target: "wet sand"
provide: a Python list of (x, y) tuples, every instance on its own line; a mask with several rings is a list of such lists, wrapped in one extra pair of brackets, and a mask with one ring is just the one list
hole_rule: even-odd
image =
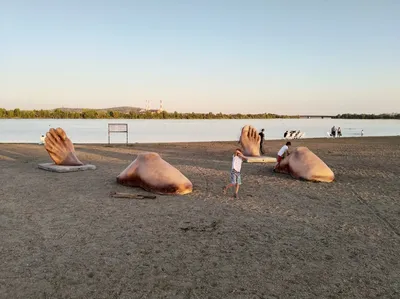
[[(97, 166), (97, 170), (72, 173), (51, 173), (37, 168), (38, 163), (51, 162), (42, 145), (0, 144), (0, 298), (400, 298), (400, 137), (367, 138), (292, 140), (293, 145), (307, 146), (327, 163), (336, 174), (336, 181), (330, 184), (299, 181), (283, 174), (272, 174), (273, 164), (243, 164), (241, 196), (239, 201), (221, 193), (222, 187), (228, 183), (232, 152), (238, 146), (237, 142), (172, 144), (136, 144), (129, 146), (76, 145), (79, 158), (83, 161)], [(146, 194), (143, 190), (116, 185), (116, 177), (141, 151), (155, 151), (186, 175), (194, 184), (194, 193), (183, 196), (159, 196), (154, 200), (141, 200), (112, 198), (108, 195), (113, 191)], [(266, 141), (266, 155), (274, 156), (284, 141)]]

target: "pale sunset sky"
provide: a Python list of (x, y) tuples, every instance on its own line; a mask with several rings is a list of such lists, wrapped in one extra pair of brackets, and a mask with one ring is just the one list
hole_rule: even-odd
[(158, 108), (161, 99), (167, 111), (195, 112), (307, 114), (369, 113), (400, 112), (400, 1), (396, 0), (278, 0), (133, 0), (129, 1), (55, 0), (0, 0), (0, 108), (49, 109), (58, 107), (103, 108), (118, 106), (144, 107), (146, 100), (150, 100), (152, 108)]

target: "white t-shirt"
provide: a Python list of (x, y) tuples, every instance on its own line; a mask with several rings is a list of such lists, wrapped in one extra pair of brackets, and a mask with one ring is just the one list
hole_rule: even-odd
[(243, 160), (242, 162), (242, 160), (239, 156), (235, 156), (234, 154), (232, 162), (232, 169), (237, 170), (235, 171), (240, 172)]
[(289, 146), (285, 145), (279, 150), (278, 155), (279, 156), (281, 156), (281, 158), (288, 149), (288, 147)]

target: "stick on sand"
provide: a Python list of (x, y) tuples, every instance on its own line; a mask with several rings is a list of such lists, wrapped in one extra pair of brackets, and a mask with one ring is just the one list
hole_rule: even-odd
[(112, 192), (110, 195), (115, 198), (122, 198), (139, 199), (156, 199), (156, 196), (154, 195), (146, 195), (136, 194), (126, 193)]

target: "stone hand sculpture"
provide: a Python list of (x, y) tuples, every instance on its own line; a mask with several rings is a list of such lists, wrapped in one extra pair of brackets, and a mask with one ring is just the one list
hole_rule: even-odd
[(56, 129), (52, 128), (46, 133), (45, 144), (45, 148), (49, 155), (56, 165), (73, 166), (79, 166), (83, 165), (76, 155), (74, 147), (71, 141), (67, 136), (65, 132), (61, 127)]

